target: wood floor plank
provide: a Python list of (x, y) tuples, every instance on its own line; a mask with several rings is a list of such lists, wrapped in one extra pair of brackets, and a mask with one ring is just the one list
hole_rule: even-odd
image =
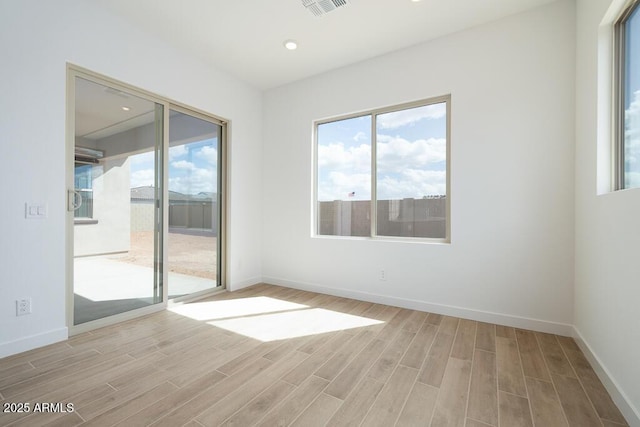
[(467, 417), (492, 425), (497, 426), (498, 422), (497, 380), (497, 374), (496, 357), (495, 353), (481, 350), (476, 350), (473, 360), (469, 396), (469, 400), (467, 410)]
[(315, 372), (315, 375), (328, 380), (333, 380), (356, 355), (372, 340), (376, 333), (369, 329), (365, 329), (357, 334), (354, 338), (349, 341), (344, 345), (335, 351), (334, 355)]
[(349, 314), (360, 316), (362, 315), (370, 309), (373, 305), (374, 304), (369, 302), (363, 301), (361, 301), (353, 307), (348, 313)]
[(402, 327), (402, 329), (412, 332), (416, 333), (421, 328), (422, 324), (426, 321), (428, 314), (424, 312), (413, 310), (411, 314)]
[(564, 427), (569, 426), (562, 410), (558, 396), (551, 382), (549, 382), (533, 378), (526, 378), (527, 389), (533, 417), (534, 425), (538, 426), (559, 427)]
[(528, 400), (523, 397), (500, 391), (499, 396), (500, 426), (518, 427), (533, 427), (533, 425)]
[(241, 409), (222, 423), (217, 422), (209, 425), (218, 425), (228, 427), (236, 426), (243, 427), (256, 424), (260, 419), (264, 417), (265, 413), (274, 407), (289, 395), (296, 387), (284, 381), (278, 380), (263, 392), (257, 396)]
[[(439, 314), (432, 313), (428, 313), (426, 320), (427, 323), (438, 326), (440, 325), (442, 321), (444, 316), (443, 316)], [(448, 317), (449, 320), (453, 320), (455, 318)]]
[(117, 424), (128, 427), (145, 426), (159, 419), (176, 408), (183, 405), (195, 397), (209, 389), (227, 377), (218, 371), (214, 371), (183, 387), (152, 405), (125, 419)]
[(217, 368), (219, 371), (226, 375), (230, 375), (244, 368), (252, 363), (281, 344), (277, 341), (272, 341), (270, 342), (265, 342), (257, 345), (250, 350), (244, 352), (232, 360)]
[(551, 380), (549, 372), (547, 368), (541, 351), (534, 333), (534, 332), (517, 329), (516, 334), (517, 340), (523, 367), (524, 375), (530, 377), (547, 381)]
[(496, 327), (495, 325), (482, 322), (477, 322), (477, 331), (475, 347), (478, 349), (495, 353), (496, 349), (495, 339), (496, 337)]
[(198, 416), (194, 417), (197, 421), (205, 425), (218, 425), (239, 410), (264, 391), (283, 376), (287, 372), (301, 361), (308, 357), (305, 353), (294, 352), (279, 361), (272, 364), (269, 369), (250, 379), (241, 386), (235, 389)]
[[(0, 391), (4, 396), (9, 397), (16, 395), (28, 388), (27, 385), (31, 383), (43, 383), (52, 378), (57, 378), (61, 376), (76, 372), (93, 364), (97, 364), (108, 360), (109, 356), (103, 355), (92, 349), (83, 351), (67, 357), (68, 363), (60, 365), (59, 361), (53, 365), (49, 365), (31, 370), (24, 369), (19, 373), (15, 373), (0, 377)], [(13, 390), (17, 387), (18, 391)]]
[(327, 380), (315, 376), (311, 376), (302, 384), (280, 405), (266, 415), (260, 423), (260, 425), (265, 427), (276, 426), (288, 426), (319, 396), (329, 383)]
[(353, 335), (346, 333), (346, 331), (342, 331), (336, 335), (318, 350), (292, 369), (283, 377), (284, 380), (295, 385), (299, 385), (330, 359), (335, 353), (337, 351), (353, 339)]
[(496, 427), (498, 426), (493, 426), (467, 417), (465, 427)]
[(576, 378), (575, 374), (570, 364), (561, 348), (556, 336), (554, 335), (542, 333), (535, 333), (544, 357), (550, 372), (569, 377)]
[(70, 369), (65, 369), (56, 375), (47, 375), (46, 379), (39, 377), (11, 386), (10, 393), (2, 392), (6, 399), (12, 398), (15, 401), (26, 401), (31, 399), (35, 399), (50, 392), (57, 392), (62, 388), (69, 385), (69, 376), (77, 378), (86, 374), (91, 378), (103, 372), (116, 368), (121, 368), (136, 359), (126, 355), (115, 357), (105, 357), (99, 359), (101, 363), (98, 363), (92, 367), (77, 371)]
[(203, 412), (229, 395), (231, 390), (237, 390), (245, 384), (251, 379), (258, 376), (270, 367), (273, 363), (261, 357), (250, 367), (222, 380), (218, 383), (194, 397), (185, 403), (174, 408), (168, 413), (150, 425), (172, 427), (178, 425), (182, 425)]
[(416, 334), (400, 362), (402, 365), (416, 369), (420, 369), (431, 347), (437, 332), (437, 327), (431, 324), (425, 323)]
[(72, 427), (83, 424), (84, 420), (75, 413), (68, 413), (62, 417), (51, 422), (43, 425), (45, 427)]
[(415, 336), (415, 333), (410, 331), (409, 329), (403, 329), (390, 344), (370, 369), (367, 375), (383, 383), (385, 383), (391, 375)]
[(156, 375), (150, 376), (132, 383), (120, 390), (116, 390), (98, 399), (96, 399), (86, 404), (80, 404), (76, 405), (75, 410), (86, 420), (94, 418), (107, 411), (139, 396), (167, 382), (165, 376)]
[(326, 425), (338, 409), (343, 403), (340, 399), (321, 393), (303, 412), (291, 425), (293, 427), (322, 427)]
[(400, 309), (386, 324), (381, 331), (376, 337), (376, 339), (388, 341), (392, 340), (400, 330), (413, 311), (405, 309)]
[(472, 360), (475, 345), (476, 329), (476, 322), (464, 319), (460, 320), (460, 321), (450, 356), (464, 360)]
[(454, 336), (451, 334), (438, 332), (435, 338), (431, 348), (418, 377), (418, 381), (436, 387), (440, 387), (449, 357), (450, 351), (453, 344)]
[(97, 426), (112, 425), (135, 414), (141, 410), (155, 403), (178, 389), (172, 384), (166, 382), (142, 394), (128, 400), (102, 413), (98, 416), (83, 424), (87, 426)]
[(416, 381), (400, 414), (396, 424), (397, 427), (410, 427), (418, 425), (428, 426), (430, 424), (438, 394), (438, 389), (433, 387)]
[(592, 405), (577, 379), (563, 376), (553, 373), (552, 380), (558, 394), (560, 402), (570, 426), (582, 427), (601, 426), (601, 421)]
[(69, 343), (70, 339), (65, 342), (60, 342), (24, 352), (5, 357), (0, 360), (0, 366), (7, 367), (30, 362), (30, 361), (60, 352), (66, 352), (73, 348)]
[(498, 389), (503, 391), (525, 397), (527, 396), (520, 357), (516, 340), (513, 338), (496, 337), (497, 351)]
[[(448, 334), (455, 336), (458, 326), (460, 320), (461, 319), (449, 316), (434, 315), (432, 316), (437, 316), (440, 321), (438, 331), (439, 333)], [(430, 313), (427, 319), (427, 323), (433, 324), (431, 321), (432, 313)]]
[(355, 386), (366, 373), (387, 346), (388, 342), (378, 339), (374, 339), (357, 355), (353, 359), (335, 378), (326, 389), (325, 393), (344, 400)]
[(349, 396), (340, 407), (327, 424), (327, 426), (349, 426), (358, 425), (363, 419), (374, 402), (385, 384), (368, 377), (365, 377), (356, 387), (354, 391)]
[(335, 331), (330, 333), (325, 333), (313, 336), (308, 340), (300, 345), (297, 349), (298, 351), (309, 354), (312, 354), (320, 348), (336, 335)]
[(464, 426), (471, 372), (471, 361), (463, 360), (455, 358), (449, 358), (438, 396), (431, 425), (432, 427), (449, 426)]
[(384, 427), (394, 425), (396, 420), (399, 416), (405, 401), (411, 390), (418, 373), (417, 369), (410, 368), (403, 366), (398, 366), (374, 402), (374, 404), (361, 425), (366, 426), (377, 426)]
[(515, 339), (516, 337), (514, 328), (501, 325), (496, 325), (496, 336), (504, 338)]
[(586, 393), (590, 399), (598, 414), (601, 418), (621, 424), (626, 426), (626, 420), (615, 404), (586, 358), (582, 352), (568, 349), (564, 350), (569, 361), (576, 373)]

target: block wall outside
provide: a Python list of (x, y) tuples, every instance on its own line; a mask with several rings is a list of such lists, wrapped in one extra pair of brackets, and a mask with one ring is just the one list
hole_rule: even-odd
[[(443, 238), (446, 236), (446, 197), (418, 199), (408, 198), (400, 200), (378, 200), (377, 205), (377, 234), (383, 236), (418, 237)], [(319, 220), (319, 227), (318, 234), (323, 235), (356, 236), (365, 237), (371, 235), (370, 201), (350, 201), (339, 200), (333, 201), (319, 202), (318, 210)]]

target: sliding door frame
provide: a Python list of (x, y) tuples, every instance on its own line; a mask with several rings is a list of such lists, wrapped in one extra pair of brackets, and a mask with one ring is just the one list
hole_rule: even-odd
[[(219, 193), (218, 198), (219, 238), (217, 258), (219, 262), (215, 288), (180, 298), (181, 302), (200, 298), (226, 289), (228, 260), (227, 254), (228, 226), (227, 216), (228, 212), (227, 180), (228, 162), (228, 129), (229, 121), (222, 118), (152, 93), (73, 64), (67, 62), (66, 121), (65, 185), (67, 190), (74, 187), (74, 178), (73, 167), (75, 160), (75, 86), (76, 78), (82, 78), (92, 82), (123, 91), (163, 106), (163, 137), (161, 149), (161, 164), (155, 164), (160, 170), (163, 185), (162, 192), (162, 224), (160, 236), (162, 257), (159, 268), (161, 271), (162, 301), (152, 305), (80, 324), (74, 326), (74, 215), (67, 208), (69, 202), (65, 203), (66, 226), (65, 235), (66, 321), (70, 336), (102, 327), (118, 323), (166, 309), (169, 303), (168, 294), (168, 232), (169, 228), (168, 165), (169, 141), (169, 118), (170, 110), (176, 110), (222, 126), (219, 144), (218, 163), (218, 185)], [(154, 267), (154, 277), (158, 272)]]

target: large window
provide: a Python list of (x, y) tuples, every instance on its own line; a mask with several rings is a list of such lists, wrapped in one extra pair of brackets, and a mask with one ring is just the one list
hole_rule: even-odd
[(616, 62), (617, 66), (618, 100), (617, 116), (618, 120), (617, 145), (616, 187), (620, 189), (640, 187), (640, 1), (635, 0), (625, 11), (615, 26), (616, 30), (617, 49)]
[(318, 235), (339, 236), (424, 238), (448, 240), (449, 150), (449, 96), (425, 101), (377, 110), (358, 115), (316, 123), (316, 231)]

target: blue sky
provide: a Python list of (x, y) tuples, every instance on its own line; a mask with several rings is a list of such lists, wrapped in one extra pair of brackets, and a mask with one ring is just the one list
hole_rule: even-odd
[(640, 33), (640, 8), (636, 8), (628, 22), (627, 29), (628, 33), (626, 58), (628, 58), (626, 74), (627, 81), (626, 86), (627, 92), (625, 96), (625, 173), (625, 187), (629, 188), (634, 187), (640, 187), (640, 47), (635, 41)]
[[(379, 199), (419, 198), (446, 194), (446, 103), (432, 105), (377, 115), (377, 190)], [(318, 130), (318, 200), (370, 200), (371, 193), (371, 115), (319, 125)]]
[[(213, 138), (175, 146), (169, 148), (169, 190), (187, 194), (197, 194), (201, 192), (215, 193), (217, 189), (217, 153), (218, 143), (217, 138)], [(150, 185), (154, 184), (154, 152), (147, 152), (136, 155), (130, 157), (131, 176), (131, 188)]]

